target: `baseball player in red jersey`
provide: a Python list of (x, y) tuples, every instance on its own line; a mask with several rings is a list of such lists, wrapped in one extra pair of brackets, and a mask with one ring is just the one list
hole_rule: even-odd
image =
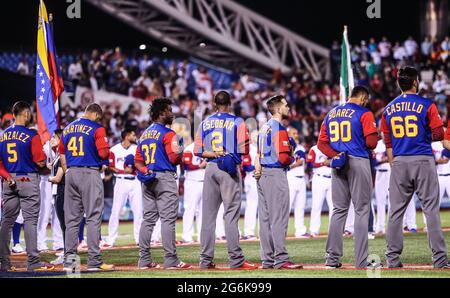
[(59, 147), (61, 166), (66, 174), (65, 179), (64, 208), (66, 229), (65, 234), (65, 253), (64, 270), (73, 270), (75, 263), (79, 239), (79, 227), (85, 213), (86, 217), (88, 252), (88, 271), (106, 271), (113, 270), (115, 266), (106, 264), (102, 260), (99, 244), (101, 236), (102, 213), (104, 205), (104, 189), (100, 172), (103, 165), (108, 163), (110, 149), (106, 135), (106, 130), (98, 123), (102, 117), (103, 112), (99, 104), (93, 103), (87, 106), (83, 116), (69, 124), (65, 127)]
[(443, 124), (435, 104), (431, 100), (418, 96), (419, 83), (417, 70), (411, 67), (404, 67), (399, 70), (397, 82), (403, 93), (385, 107), (382, 117), (381, 126), (389, 160), (391, 164), (391, 173), (389, 187), (390, 208), (386, 240), (387, 240), (387, 248), (386, 255), (389, 268), (403, 268), (400, 258), (403, 248), (403, 234), (402, 230), (404, 213), (415, 191), (420, 199), (427, 223), (429, 244), (432, 251), (432, 260), (434, 268), (450, 269), (445, 240), (441, 229), (438, 178), (431, 142), (444, 140)]
[(6, 169), (10, 174), (14, 180), (4, 172), (0, 174), (7, 180), (3, 182), (3, 191), (2, 195), (3, 199), (3, 215), (0, 230), (0, 260), (1, 264), (0, 271), (10, 271), (15, 269), (10, 262), (10, 247), (9, 249), (12, 228), (20, 210), (22, 211), (24, 222), (26, 249), (28, 255), (27, 264), (28, 271), (40, 271), (53, 270), (54, 266), (49, 264), (45, 264), (40, 261), (39, 254), (37, 247), (37, 226), (39, 211), (40, 200), (39, 195), (39, 185), (40, 179), (38, 171), (46, 166), (46, 156), (42, 149), (40, 138), (36, 131), (32, 130), (27, 127), (30, 123), (32, 118), (31, 109), (29, 104), (21, 101), (14, 104), (13, 111), (15, 123), (5, 130), (0, 140), (0, 158), (3, 162)]
[(347, 102), (331, 110), (325, 118), (321, 128), (318, 145), (319, 150), (333, 160), (331, 161), (332, 173), (332, 190), (333, 212), (329, 228), (329, 232), (326, 249), (326, 266), (330, 269), (341, 267), (340, 259), (343, 255), (343, 235), (345, 223), (351, 201), (353, 202), (355, 213), (355, 227), (354, 231), (355, 247), (355, 268), (362, 268), (377, 266), (381, 264), (369, 264), (368, 259), (368, 236), (369, 216), (372, 193), (372, 177), (370, 161), (371, 154), (369, 150), (376, 148), (378, 138), (374, 115), (365, 106), (369, 100), (369, 92), (365, 87), (357, 86), (352, 91), (350, 97)]
[(142, 134), (139, 140), (135, 158), (135, 165), (138, 171), (138, 177), (141, 177), (143, 197), (143, 210), (144, 214), (139, 237), (140, 256), (138, 266), (142, 270), (161, 267), (157, 263), (153, 262), (150, 250), (151, 237), (157, 220), (161, 219), (162, 244), (165, 252), (164, 269), (190, 269), (192, 266), (181, 261), (177, 256), (175, 226), (177, 218), (179, 205), (178, 187), (176, 180), (176, 166), (182, 162), (183, 147), (182, 140), (172, 129), (168, 128), (173, 122), (174, 116), (172, 112), (172, 101), (167, 98), (157, 98), (152, 103), (150, 110), (150, 115), (153, 122)]
[(284, 117), (289, 116), (289, 107), (285, 98), (279, 94), (270, 98), (267, 102), (268, 111), (272, 114), (272, 118), (260, 129), (258, 137), (258, 151), (255, 166), (255, 170), (254, 175), (257, 180), (259, 201), (258, 208), (258, 212), (260, 227), (260, 239), (262, 266), (263, 269), (302, 269), (303, 265), (295, 264), (290, 262), (288, 253), (285, 245), (289, 220), (290, 206), (290, 199), (289, 186), (286, 172), (294, 160), (293, 154), (295, 149), (290, 143), (288, 133), (285, 127), (281, 123)]

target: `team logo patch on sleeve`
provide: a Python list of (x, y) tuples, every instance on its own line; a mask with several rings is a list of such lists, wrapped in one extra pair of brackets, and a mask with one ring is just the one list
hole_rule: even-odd
[(281, 143), (285, 146), (288, 146), (289, 144), (289, 142), (288, 141), (284, 141)]

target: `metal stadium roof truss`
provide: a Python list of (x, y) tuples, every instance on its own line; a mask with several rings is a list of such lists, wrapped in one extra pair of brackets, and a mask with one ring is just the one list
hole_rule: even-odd
[(329, 51), (325, 48), (310, 41), (256, 13), (245, 7), (230, 0), (86, 0), (90, 3), (150, 36), (170, 46), (196, 57), (230, 69), (237, 67), (252, 74), (267, 74), (276, 69), (280, 69), (286, 74), (298, 66), (304, 69), (316, 80), (329, 77)]

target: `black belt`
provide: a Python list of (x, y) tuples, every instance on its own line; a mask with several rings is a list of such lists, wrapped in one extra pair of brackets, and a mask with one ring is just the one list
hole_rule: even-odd
[(325, 175), (317, 174), (315, 175), (326, 178), (330, 178), (329, 179), (333, 177)]
[(390, 170), (384, 169), (377, 169), (378, 172), (387, 172)]
[(118, 179), (133, 180), (137, 179), (135, 178), (137, 177), (124, 177), (114, 176)]
[(439, 176), (444, 177), (450, 176), (450, 174), (439, 174)]

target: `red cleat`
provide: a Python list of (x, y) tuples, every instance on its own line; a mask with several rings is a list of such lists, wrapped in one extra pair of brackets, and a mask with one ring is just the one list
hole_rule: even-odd
[(239, 270), (253, 270), (258, 269), (258, 265), (257, 265), (253, 263), (248, 261), (244, 261), (244, 262), (241, 266), (236, 268), (232, 268), (232, 269)]
[(281, 269), (287, 269), (292, 270), (303, 269), (303, 266), (299, 264), (295, 264), (291, 262), (287, 262), (283, 264), (280, 268)]

